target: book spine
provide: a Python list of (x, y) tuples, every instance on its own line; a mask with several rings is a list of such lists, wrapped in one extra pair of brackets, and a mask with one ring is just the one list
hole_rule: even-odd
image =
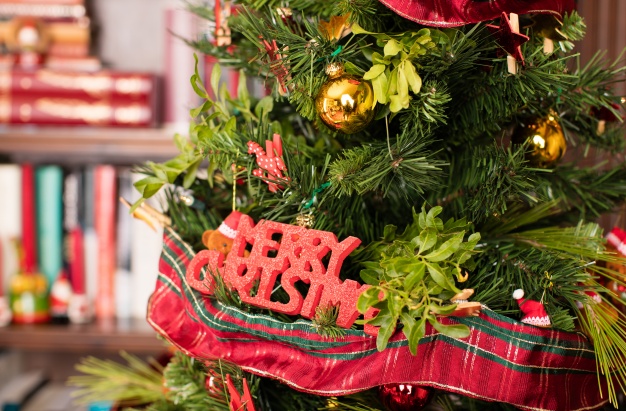
[(12, 4), (16, 5), (20, 4), (27, 5), (84, 5), (86, 0), (0, 0), (0, 4)]
[(65, 240), (65, 257), (64, 265), (68, 274), (72, 287), (73, 292), (77, 294), (85, 294), (85, 288), (83, 251), (83, 238), (82, 229), (80, 224), (82, 207), (82, 172), (78, 168), (69, 172), (65, 178), (63, 195), (64, 213), (63, 224)]
[(116, 254), (115, 237), (117, 200), (116, 191), (116, 169), (110, 165), (98, 165), (95, 170), (95, 210), (94, 221), (96, 233), (98, 237), (98, 263), (96, 309), (96, 317), (100, 319), (111, 319), (115, 317), (115, 297), (114, 292), (115, 282)]
[(107, 71), (85, 72), (60, 71), (45, 69), (31, 71), (27, 70), (0, 71), (0, 94), (7, 95), (26, 95), (56, 97), (69, 96), (90, 101), (112, 98), (125, 99), (129, 101), (148, 102), (155, 98), (157, 79), (155, 75), (147, 73), (115, 72)]
[(124, 98), (112, 98), (100, 100), (71, 97), (57, 97), (33, 96), (17, 94), (9, 95), (0, 95), (0, 124), (78, 125), (135, 127), (151, 127), (156, 125), (155, 107), (152, 101), (130, 101)]
[(10, 276), (18, 271), (19, 267), (18, 255), (16, 251), (15, 243), (21, 236), (22, 213), (21, 198), (21, 167), (17, 164), (5, 164), (0, 166), (0, 192), (3, 198), (2, 203), (2, 212), (0, 212), (0, 241), (2, 252), (0, 256), (1, 265), (0, 269), (3, 274), (0, 278), (0, 289), (8, 290)]
[(39, 2), (39, 4), (32, 3), (8, 2), (5, 0), (0, 0), (0, 16), (6, 17), (21, 16), (28, 16), (40, 18), (80, 18), (86, 16), (86, 7), (82, 4), (46, 4), (46, 2)]
[[(131, 231), (132, 231), (131, 257), (132, 287), (133, 291), (132, 312), (132, 317), (145, 319), (147, 314), (148, 301), (156, 283), (159, 257), (162, 250), (163, 229), (159, 226), (152, 228), (142, 220), (134, 218), (132, 221)], [(159, 211), (162, 211), (162, 204), (166, 203), (163, 192), (162, 191), (146, 201), (151, 206)], [(132, 204), (141, 197), (138, 191), (134, 190), (133, 195), (128, 199)], [(132, 175), (133, 183), (146, 176), (136, 173)]]
[(102, 69), (101, 61), (96, 57), (91, 56), (81, 57), (47, 56), (45, 61), (44, 66), (49, 69), (68, 72), (72, 71), (95, 72)]
[(22, 245), (21, 249), (22, 259), (20, 263), (20, 270), (28, 274), (34, 274), (37, 270), (36, 222), (35, 199), (35, 181), (34, 166), (31, 164), (22, 164), (22, 171), (21, 201), (22, 207)]
[(85, 293), (89, 301), (96, 301), (98, 266), (98, 238), (95, 226), (95, 166), (90, 165), (85, 167), (83, 183), (83, 211), (82, 215), (83, 239), (83, 246), (84, 250), (83, 257), (83, 262), (85, 281)]
[(36, 169), (36, 189), (37, 233), (40, 272), (45, 276), (49, 287), (53, 284), (63, 267), (63, 198), (63, 171), (60, 166), (50, 165), (48, 166), (41, 166)]
[(47, 51), (47, 56), (66, 57), (73, 57), (75, 58), (88, 56), (90, 53), (90, 44), (72, 43), (66, 43), (58, 42), (50, 44), (50, 45)]
[[(133, 219), (129, 211), (118, 202), (116, 246), (117, 252), (116, 258), (117, 264), (115, 277), (116, 309), (116, 314), (118, 318), (130, 318), (132, 303), (137, 291), (132, 285), (131, 280), (131, 246), (133, 235), (131, 228)], [(118, 196), (129, 201), (135, 190), (132, 184), (131, 170), (125, 167), (118, 170)]]

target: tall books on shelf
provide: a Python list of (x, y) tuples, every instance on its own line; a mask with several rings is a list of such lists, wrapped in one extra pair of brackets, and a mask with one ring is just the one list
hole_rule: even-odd
[[(56, 165), (6, 164), (0, 166), (0, 189), (7, 197), (6, 206), (0, 214), (1, 276), (0, 296), (10, 292), (14, 321), (23, 323), (44, 322), (49, 320), (48, 302), (55, 300), (49, 295), (51, 285), (58, 284), (62, 278), (74, 294), (81, 295), (88, 302), (82, 309), (92, 307), (97, 320), (109, 320), (115, 318), (144, 318), (146, 305), (158, 271), (156, 264), (161, 248), (162, 232), (155, 231), (142, 221), (132, 218), (127, 207), (120, 202), (119, 196), (133, 202), (138, 196), (132, 185), (137, 178), (128, 168), (105, 165), (63, 167)], [(46, 275), (37, 276), (38, 271)]]

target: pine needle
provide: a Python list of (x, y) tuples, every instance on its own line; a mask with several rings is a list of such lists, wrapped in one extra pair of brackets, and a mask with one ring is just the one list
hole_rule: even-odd
[(121, 357), (126, 361), (127, 365), (120, 364), (112, 360), (103, 360), (91, 356), (83, 359), (76, 366), (76, 370), (84, 374), (79, 376), (71, 376), (68, 380), (68, 384), (80, 388), (72, 394), (77, 398), (76, 402), (80, 404), (87, 404), (94, 401), (103, 401), (121, 402), (133, 404), (147, 404), (166, 399), (163, 390), (163, 368), (154, 359), (146, 362), (135, 356), (125, 352), (120, 352)]

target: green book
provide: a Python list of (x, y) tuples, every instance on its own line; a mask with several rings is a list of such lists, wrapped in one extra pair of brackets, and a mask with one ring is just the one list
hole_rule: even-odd
[(36, 185), (35, 194), (36, 198), (37, 230), (38, 257), (40, 272), (46, 277), (49, 288), (53, 284), (62, 268), (63, 261), (63, 171), (61, 167), (55, 165), (37, 166), (36, 173)]

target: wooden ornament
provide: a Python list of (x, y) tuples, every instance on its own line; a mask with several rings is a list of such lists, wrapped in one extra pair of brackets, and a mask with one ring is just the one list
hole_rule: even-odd
[(509, 73), (513, 74), (517, 74), (517, 64), (518, 60), (524, 66), (524, 60), (520, 45), (529, 40), (528, 36), (524, 35), (519, 32), (519, 16), (515, 13), (511, 13), (509, 18), (503, 11), (501, 17), (499, 26), (491, 25), (486, 25), (496, 39), (498, 43), (507, 53), (507, 64)]
[(229, 407), (231, 411), (256, 411), (251, 394), (250, 393), (246, 378), (242, 378), (243, 391), (243, 395), (239, 394), (235, 387), (230, 374), (226, 374), (226, 382), (228, 390), (230, 397)]

